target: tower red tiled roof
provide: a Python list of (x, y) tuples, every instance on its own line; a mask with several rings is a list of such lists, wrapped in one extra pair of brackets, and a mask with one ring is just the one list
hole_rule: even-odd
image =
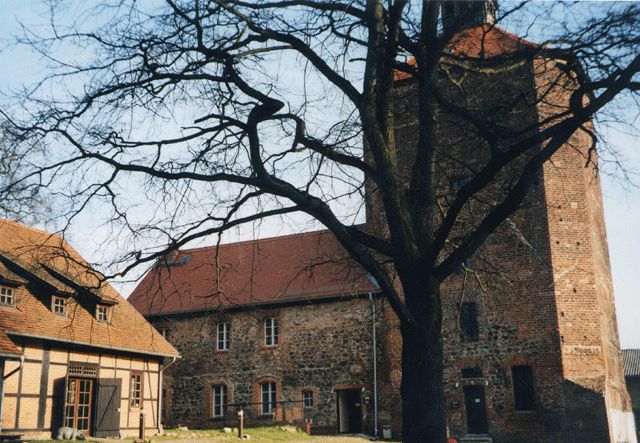
[(351, 259), (332, 234), (326, 230), (222, 245), (218, 248), (210, 247), (182, 250), (171, 257), (169, 265), (163, 261), (156, 263), (129, 297), (129, 301), (144, 315), (158, 315), (288, 301), (310, 300), (330, 296), (347, 296), (377, 291), (364, 270)]
[[(16, 306), (0, 306), (0, 354), (15, 352), (17, 348), (11, 339), (17, 336), (27, 336), (150, 355), (178, 356), (177, 351), (108, 283), (102, 281), (101, 277), (62, 237), (0, 218), (0, 285), (15, 289)], [(66, 318), (53, 313), (51, 307), (51, 294), (61, 295), (70, 299), (69, 314)], [(95, 319), (95, 303), (104, 303), (112, 305), (111, 320), (108, 324)]]
[[(485, 24), (486, 25), (477, 26), (464, 29), (453, 36), (444, 51), (456, 57), (472, 59), (482, 59), (484, 60), (506, 55), (513, 54), (525, 50), (537, 49), (537, 45), (521, 38), (497, 26)], [(410, 74), (403, 72), (396, 73), (396, 80), (402, 80), (410, 77)], [(411, 65), (415, 65), (415, 59), (411, 59), (407, 62)]]

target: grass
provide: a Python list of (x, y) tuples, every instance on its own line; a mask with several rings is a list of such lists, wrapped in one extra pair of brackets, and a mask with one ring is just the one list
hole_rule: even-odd
[[(254, 441), (258, 441), (262, 443), (274, 443), (281, 442), (300, 443), (311, 442), (334, 443), (362, 443), (370, 441), (364, 438), (352, 437), (310, 436), (299, 430), (296, 432), (283, 432), (283, 428), (289, 430), (296, 429), (290, 426), (278, 426), (276, 427), (258, 427), (245, 429), (245, 433), (251, 436), (249, 442)], [(182, 442), (190, 441), (194, 441), (222, 443), (236, 443), (247, 440), (238, 440), (236, 428), (231, 434), (225, 433), (221, 430), (192, 430), (182, 431), (175, 429), (165, 429), (165, 435), (161, 436), (151, 436), (147, 438), (154, 442), (166, 442), (178, 440)], [(133, 437), (119, 441), (128, 442), (133, 441)], [(38, 443), (50, 443), (42, 441)]]

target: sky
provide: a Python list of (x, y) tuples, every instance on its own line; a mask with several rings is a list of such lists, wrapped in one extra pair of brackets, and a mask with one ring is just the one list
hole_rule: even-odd
[[(620, 160), (630, 174), (628, 179), (614, 173), (601, 175), (607, 234), (611, 263), (619, 331), (622, 348), (640, 348), (640, 270), (640, 187), (640, 147), (634, 138), (611, 131), (604, 136), (619, 149)], [(37, 57), (9, 44), (14, 33), (18, 32), (18, 19), (28, 23), (46, 23), (46, 18), (35, 1), (13, 0), (0, 0), (0, 94), (40, 77), (44, 71), (43, 65)], [(92, 261), (92, 254), (96, 253), (97, 243), (91, 241), (97, 232), (77, 232), (72, 234), (76, 238), (86, 240), (79, 243), (71, 241), (79, 252)], [(267, 229), (262, 233), (268, 235), (289, 233), (293, 228), (285, 223), (277, 228)], [(125, 295), (134, 287), (130, 284), (121, 287)], [(7, 98), (0, 95), (0, 103)]]

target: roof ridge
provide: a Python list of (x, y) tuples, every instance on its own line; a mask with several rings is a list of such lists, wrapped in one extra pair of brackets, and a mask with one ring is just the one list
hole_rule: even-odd
[(33, 227), (20, 222), (0, 217), (0, 223), (5, 223), (17, 226), (18, 228), (27, 230), (35, 232), (41, 234), (43, 234), (50, 238), (54, 237), (66, 243), (67, 243), (65, 239), (57, 233)]
[[(229, 246), (242, 245), (252, 243), (265, 243), (285, 239), (297, 237), (301, 237), (321, 234), (331, 232), (327, 229), (323, 229), (319, 230), (309, 231), (303, 232), (262, 238), (247, 240), (238, 241), (238, 242), (221, 243), (219, 247), (225, 246)], [(183, 249), (179, 249), (178, 252), (185, 253), (199, 251), (210, 249), (215, 249), (218, 247), (214, 245), (210, 245), (208, 246), (204, 246), (192, 248)]]

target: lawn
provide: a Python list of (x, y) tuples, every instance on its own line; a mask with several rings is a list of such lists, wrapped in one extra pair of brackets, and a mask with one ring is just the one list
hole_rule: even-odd
[[(292, 443), (316, 442), (331, 443), (362, 443), (370, 441), (365, 438), (341, 436), (340, 437), (322, 436), (310, 436), (305, 433), (290, 426), (283, 427), (265, 427), (249, 428), (245, 429), (245, 434), (251, 435), (249, 441), (258, 441), (265, 443), (287, 442)], [(167, 443), (171, 441), (177, 441), (184, 443), (192, 441), (200, 443), (212, 442), (219, 443), (235, 443), (248, 440), (239, 440), (237, 437), (237, 430), (229, 434), (219, 430), (187, 430), (165, 429), (165, 435), (161, 436), (151, 436), (146, 437), (153, 442), (158, 442)], [(128, 442), (134, 440), (130, 438), (117, 441)], [(106, 440), (101, 438), (100, 443)]]

